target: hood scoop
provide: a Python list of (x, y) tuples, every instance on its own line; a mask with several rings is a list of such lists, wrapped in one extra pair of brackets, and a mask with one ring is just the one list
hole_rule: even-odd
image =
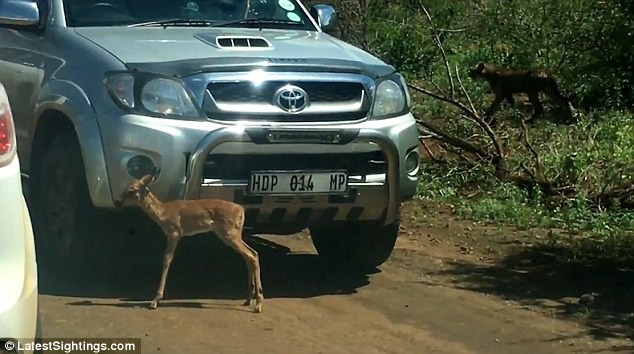
[(213, 35), (204, 33), (194, 35), (196, 38), (208, 44), (220, 49), (237, 49), (242, 50), (246, 49), (259, 50), (268, 49), (272, 48), (271, 42), (262, 37), (238, 35)]

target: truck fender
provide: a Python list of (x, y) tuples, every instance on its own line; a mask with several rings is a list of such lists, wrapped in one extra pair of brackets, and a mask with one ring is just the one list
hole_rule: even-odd
[(101, 134), (97, 118), (97, 114), (90, 100), (82, 88), (71, 82), (63, 80), (53, 80), (48, 82), (42, 87), (35, 111), (36, 120), (31, 128), (31, 136), (34, 136), (36, 128), (42, 119), (46, 119), (45, 111), (55, 111), (64, 115), (71, 121), (78, 139), (85, 168), (87, 183), (94, 207), (113, 207), (112, 197), (104, 154)]

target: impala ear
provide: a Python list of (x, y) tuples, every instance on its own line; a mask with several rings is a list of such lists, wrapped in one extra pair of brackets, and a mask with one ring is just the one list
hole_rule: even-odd
[(161, 171), (160, 169), (155, 166), (152, 171), (152, 181), (151, 179), (150, 183), (154, 183), (158, 177)]
[(150, 173), (143, 176), (140, 180), (146, 186), (151, 184), (155, 182), (158, 177), (160, 170), (155, 166)]
[(148, 175), (144, 175), (140, 180), (141, 183), (146, 186), (154, 182), (155, 180), (155, 175), (151, 174), (146, 174)]

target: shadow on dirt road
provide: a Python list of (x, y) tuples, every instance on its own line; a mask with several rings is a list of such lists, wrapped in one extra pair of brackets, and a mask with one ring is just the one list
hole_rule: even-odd
[[(165, 301), (186, 299), (187, 301), (164, 302), (161, 306), (201, 307), (197, 299), (243, 300), (247, 293), (247, 268), (241, 257), (210, 233), (181, 240), (171, 266), (165, 291)], [(159, 280), (162, 264), (162, 258), (165, 241), (159, 230), (151, 238), (135, 234), (139, 239), (119, 257), (119, 269), (107, 278), (88, 281), (81, 280), (79, 275), (67, 274), (62, 277), (45, 273), (40, 276), (40, 294), (70, 297), (122, 300), (112, 306), (145, 306), (154, 296)], [(324, 264), (315, 253), (295, 253), (286, 247), (256, 236), (245, 239), (260, 254), (261, 272), (265, 298), (307, 298), (317, 296), (339, 294), (353, 294), (359, 288), (369, 284), (368, 275), (334, 269)], [(90, 305), (85, 301), (78, 301), (75, 305)]]
[[(502, 261), (492, 265), (458, 262), (450, 263), (450, 269), (441, 271), (437, 275), (450, 276), (454, 287), (491, 294), (529, 306), (545, 310), (556, 316), (563, 316), (582, 321), (589, 329), (589, 333), (598, 340), (609, 338), (625, 338), (634, 339), (634, 303), (632, 299), (634, 295), (634, 269), (623, 269), (620, 265), (603, 262), (570, 262), (561, 257), (561, 250), (543, 247), (528, 247), (505, 257)], [(622, 350), (634, 350), (633, 346)]]

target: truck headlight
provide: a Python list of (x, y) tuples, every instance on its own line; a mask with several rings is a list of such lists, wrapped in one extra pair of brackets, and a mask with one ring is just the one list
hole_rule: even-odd
[(402, 76), (398, 74), (393, 74), (377, 83), (372, 112), (372, 117), (375, 119), (382, 119), (394, 117), (400, 115), (406, 114), (409, 109), (410, 103), (409, 95), (406, 88), (405, 82)]
[(193, 101), (192, 96), (187, 90), (181, 81), (175, 78), (158, 76), (153, 74), (134, 72), (117, 72), (107, 74), (105, 84), (110, 94), (117, 104), (127, 112), (146, 115), (170, 118), (198, 118), (202, 117), (201, 111), (196, 106)]

